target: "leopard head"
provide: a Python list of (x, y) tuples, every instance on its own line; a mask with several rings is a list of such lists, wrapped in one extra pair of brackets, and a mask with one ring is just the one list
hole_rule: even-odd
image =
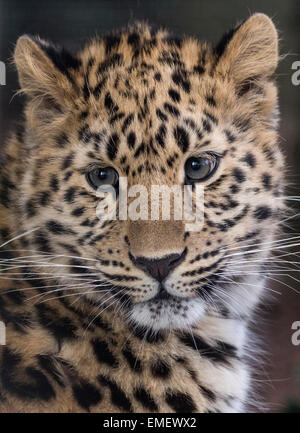
[[(215, 48), (191, 38), (175, 38), (164, 30), (154, 31), (145, 24), (137, 24), (119, 33), (92, 40), (84, 49), (74, 55), (38, 38), (27, 36), (20, 37), (14, 53), (22, 92), (26, 95), (24, 143), (26, 150), (23, 175), (19, 185), (18, 205), (22, 216), (20, 223), (29, 233), (30, 245), (52, 258), (52, 274), (69, 288), (77, 283), (81, 294), (107, 308), (120, 305), (119, 314), (136, 323), (153, 329), (190, 327), (207, 314), (247, 314), (256, 302), (262, 288), (260, 265), (268, 254), (270, 244), (277, 233), (282, 209), (283, 159), (277, 143), (277, 93), (272, 77), (278, 62), (278, 37), (272, 21), (263, 14), (255, 14), (226, 34)], [(189, 185), (192, 199), (196, 194), (198, 184), (202, 189), (202, 208), (200, 229), (191, 231), (187, 217), (175, 218), (176, 204), (171, 205), (169, 218), (164, 218), (162, 209), (158, 209), (156, 219), (150, 219), (152, 185), (171, 187)], [(96, 212), (102, 200), (97, 192), (99, 187), (107, 185), (116, 191), (116, 210), (120, 210), (121, 184), (125, 178), (128, 191), (126, 209), (135, 210), (136, 218), (102, 219)], [(143, 201), (139, 201), (134, 191), (136, 186), (143, 186)]]

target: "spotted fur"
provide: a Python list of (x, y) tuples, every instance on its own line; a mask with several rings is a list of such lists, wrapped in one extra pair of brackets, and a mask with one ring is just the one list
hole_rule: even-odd
[[(1, 244), (22, 233), (26, 234), (2, 247), (3, 254), (13, 260), (2, 265), (9, 279), (1, 279), (0, 317), (7, 325), (7, 345), (1, 347), (0, 408), (1, 412), (237, 412), (245, 410), (249, 402), (250, 370), (246, 360), (249, 340), (248, 324), (263, 293), (264, 277), (261, 267), (270, 254), (270, 242), (278, 237), (280, 220), (284, 207), (282, 200), (284, 162), (277, 143), (277, 91), (272, 77), (278, 61), (277, 33), (271, 20), (263, 14), (255, 14), (226, 35), (215, 49), (190, 37), (176, 38), (164, 30), (153, 31), (148, 25), (139, 23), (121, 32), (92, 40), (83, 50), (73, 55), (38, 38), (23, 35), (16, 44), (15, 59), (22, 92), (27, 96), (24, 125), (7, 142), (1, 170), (0, 194)], [(90, 168), (111, 166), (128, 179), (128, 185), (143, 184), (149, 189), (151, 184), (184, 184), (184, 161), (205, 152), (215, 152), (221, 157), (218, 169), (205, 184), (204, 223), (201, 232), (186, 232), (184, 221), (100, 221), (96, 216), (97, 196), (84, 177)], [(171, 299), (157, 299), (158, 282), (135, 265), (133, 257), (158, 258), (186, 250), (183, 261), (164, 282)]]

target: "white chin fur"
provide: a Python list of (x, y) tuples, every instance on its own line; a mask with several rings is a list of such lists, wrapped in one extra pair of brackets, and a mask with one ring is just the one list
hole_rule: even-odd
[(162, 300), (158, 303), (153, 301), (143, 302), (136, 304), (131, 308), (130, 319), (135, 323), (154, 330), (167, 329), (187, 329), (200, 320), (204, 316), (205, 308), (203, 301), (200, 299), (193, 299), (187, 300), (183, 299), (175, 302), (168, 300)]

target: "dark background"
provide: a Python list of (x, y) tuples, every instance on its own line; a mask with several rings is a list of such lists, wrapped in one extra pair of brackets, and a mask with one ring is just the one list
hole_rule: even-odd
[[(300, 86), (293, 86), (291, 81), (292, 71), (291, 66), (293, 62), (300, 59), (300, 2), (296, 0), (245, 0), (159, 0), (114, 0), (70, 1), (0, 0), (0, 60), (7, 64), (7, 85), (0, 87), (0, 146), (21, 111), (22, 97), (12, 97), (18, 88), (16, 72), (9, 64), (17, 38), (24, 33), (35, 34), (63, 45), (72, 50), (79, 48), (87, 38), (99, 33), (123, 26), (135, 20), (145, 20), (153, 24), (167, 27), (179, 34), (186, 33), (216, 43), (225, 31), (232, 27), (238, 20), (243, 19), (255, 12), (264, 12), (272, 18), (279, 29), (281, 40), (281, 54), (285, 55), (281, 62), (277, 72), (282, 120), (280, 128), (281, 145), (287, 157), (289, 168), (289, 195), (299, 195), (300, 179), (299, 175), (300, 153)], [(258, 333), (263, 334), (265, 355), (264, 374), (257, 376), (257, 382), (268, 406), (274, 411), (300, 411), (300, 346), (293, 346), (291, 342), (291, 326), (293, 321), (300, 321), (300, 294), (294, 291), (300, 289), (300, 284), (295, 281), (287, 280), (287, 284), (292, 285), (292, 289), (282, 285), (273, 288), (282, 292), (276, 301), (264, 302), (262, 313), (263, 318)], [(293, 235), (299, 231), (299, 217), (289, 221)], [(298, 208), (294, 205), (295, 213)]]

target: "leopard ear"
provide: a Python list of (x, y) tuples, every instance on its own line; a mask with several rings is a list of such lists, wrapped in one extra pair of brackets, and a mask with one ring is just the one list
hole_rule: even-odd
[(252, 86), (255, 82), (268, 79), (274, 72), (278, 63), (278, 37), (276, 29), (271, 19), (264, 14), (256, 13), (248, 19), (226, 34), (214, 50), (216, 58), (216, 72), (234, 81), (237, 88), (238, 93), (246, 93)]
[(64, 49), (55, 47), (55, 46), (37, 37), (33, 37), (25, 35), (19, 38), (17, 42), (14, 54), (14, 61), (17, 67), (21, 91), (31, 98), (39, 98), (51, 101), (61, 107), (68, 105), (74, 96), (75, 84), (72, 79), (70, 72), (80, 67), (80, 61), (74, 57)]

